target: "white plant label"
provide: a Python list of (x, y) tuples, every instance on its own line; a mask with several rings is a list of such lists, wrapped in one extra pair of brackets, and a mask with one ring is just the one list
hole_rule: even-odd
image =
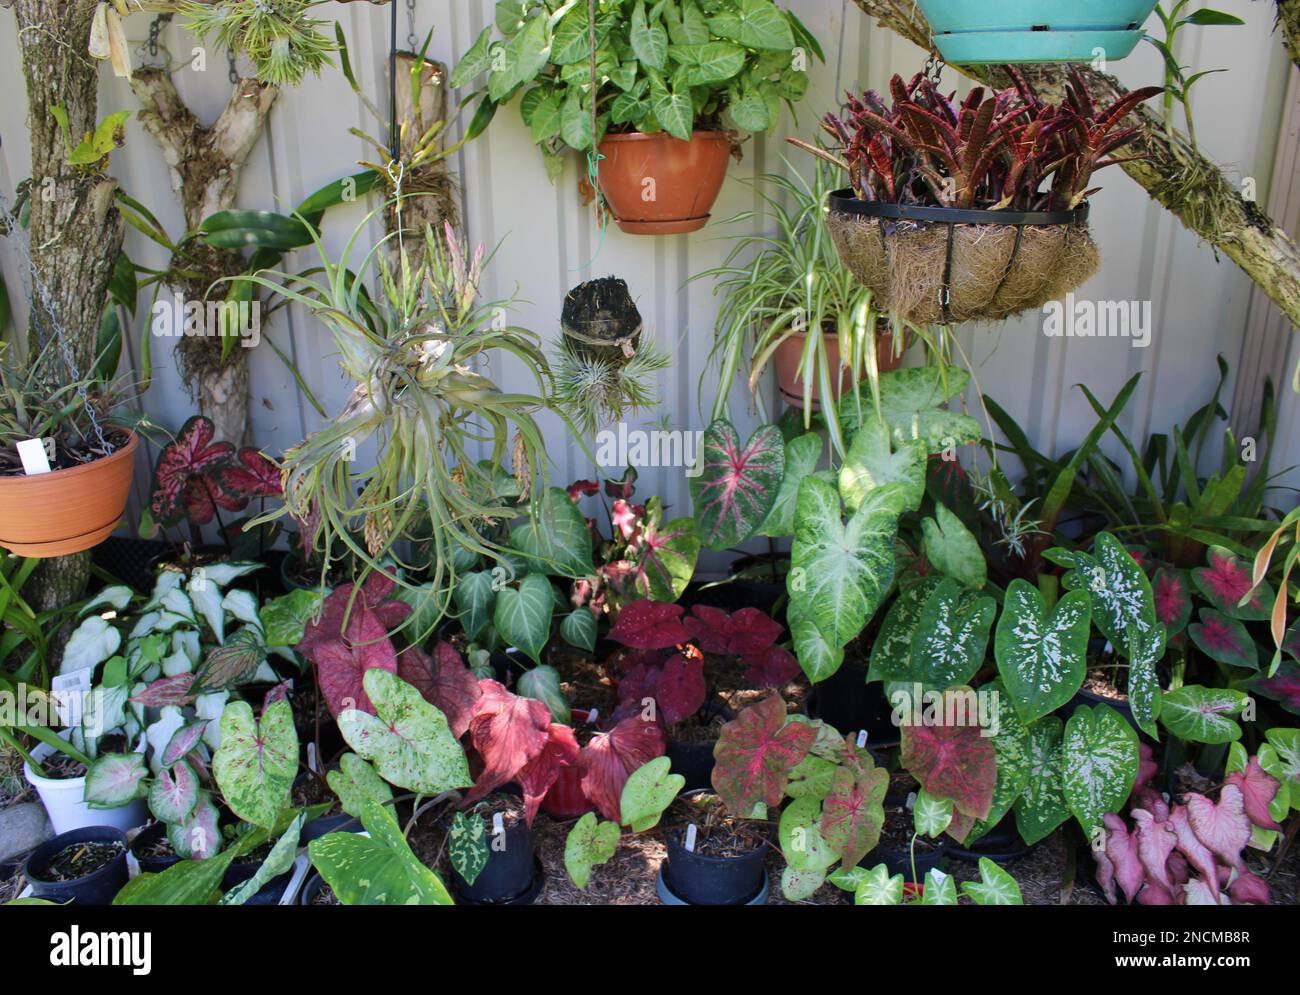
[(34, 475), (52, 472), (44, 439), (27, 439), (18, 442), (16, 447), (22, 462), (25, 474)]
[(692, 823), (688, 825), (684, 844), (685, 848), (689, 853), (695, 851), (698, 830), (696, 824)]
[(596, 723), (599, 715), (598, 709), (593, 708), (588, 711), (587, 720), (587, 724), (593, 725)]
[(504, 832), (503, 814), (499, 812), (493, 814), (493, 835), (502, 836)]
[(92, 669), (83, 669), (53, 677), (51, 683), (51, 690), (56, 702), (60, 721), (67, 727), (80, 725), (83, 719), (85, 698), (91, 689)]
[(910, 810), (914, 809), (917, 798), (917, 792), (910, 792), (907, 797), (906, 802), (906, 808)]
[(320, 773), (320, 769), (316, 749), (316, 744), (313, 742), (307, 742), (307, 762), (309, 770)]
[(867, 731), (864, 729), (859, 731), (856, 744), (859, 749), (864, 748), (867, 742)]

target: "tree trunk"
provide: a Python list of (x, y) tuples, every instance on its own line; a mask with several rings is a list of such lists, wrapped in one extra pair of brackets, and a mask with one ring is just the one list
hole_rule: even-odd
[[(35, 351), (61, 328), (80, 376), (88, 375), (92, 369), (100, 320), (107, 297), (107, 290), (123, 240), (123, 220), (115, 205), (116, 183), (100, 169), (69, 166), (69, 150), (51, 108), (63, 107), (74, 142), (98, 125), (98, 65), (86, 54), (95, 0), (15, 0), (13, 6), (17, 22), (29, 105), (28, 122), (32, 150), (29, 242), (37, 278), (48, 293), (49, 310), (35, 293), (29, 322), (29, 343)], [(89, 578), (90, 553), (46, 560), (30, 579), (24, 593), (38, 609), (47, 610), (69, 603), (81, 595)], [(56, 358), (44, 373), (51, 385), (67, 384), (73, 376)]]
[(245, 443), (249, 427), (249, 380), (248, 351), (237, 345), (223, 365), (202, 374), (199, 385), (200, 397), (200, 413), (212, 419), (215, 437), (239, 444)]
[[(1147, 153), (1146, 160), (1123, 163), (1121, 167), (1197, 236), (1232, 259), (1277, 304), (1295, 326), (1300, 326), (1300, 251), (1288, 233), (1278, 227), (1256, 203), (1243, 199), (1235, 183), (1215, 164), (1200, 154), (1180, 135), (1167, 133), (1159, 117), (1142, 107), (1133, 115), (1144, 131), (1134, 149)], [(932, 32), (917, 8), (897, 0), (853, 0), (861, 10), (884, 26), (928, 51)], [(1114, 77), (1085, 67), (1079, 67), (1094, 100), (1106, 106), (1127, 92)], [(1026, 67), (1026, 74), (1043, 95), (1058, 98), (1064, 93), (1064, 75), (1059, 67)], [(1277, 9), (1293, 59), (1300, 34), (1300, 0), (1282, 0)], [(975, 79), (993, 85), (1006, 85), (1005, 74), (995, 66), (955, 67)]]
[(1294, 65), (1300, 68), (1300, 0), (1281, 0), (1278, 4), (1278, 23), (1282, 30), (1284, 44)]

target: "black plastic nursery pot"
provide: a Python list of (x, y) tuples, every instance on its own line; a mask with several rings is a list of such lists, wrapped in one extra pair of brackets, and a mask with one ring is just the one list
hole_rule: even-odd
[(319, 873), (312, 873), (305, 882), (299, 894), (297, 901), (298, 905), (307, 906), (319, 904), (327, 905), (340, 903), (321, 902), (317, 901), (323, 890), (329, 887)]
[[(711, 776), (715, 765), (714, 750), (717, 741), (715, 737), (704, 741), (684, 741), (670, 738), (666, 744), (665, 755), (670, 759), (672, 772), (685, 777), (684, 792), (711, 788)], [(726, 722), (732, 721), (734, 714), (722, 704), (707, 703), (701, 710), (701, 715), (709, 719), (720, 717)]]
[(506, 905), (531, 904), (540, 893), (543, 877), (540, 862), (535, 856), (531, 829), (522, 816), (504, 827), (503, 840), (494, 836), (489, 815), (487, 830), (488, 834), (489, 854), (487, 863), (471, 885), (453, 868), (451, 874), (453, 894), (458, 903), (474, 905)]
[[(674, 827), (666, 833), (666, 857), (661, 869), (664, 884), (673, 897), (688, 905), (737, 906), (751, 904), (763, 892), (767, 883), (765, 860), (767, 846), (760, 843), (748, 852), (736, 855), (714, 856), (685, 848), (687, 827)], [(698, 798), (712, 793), (705, 791), (686, 792), (685, 798)]]
[(872, 747), (878, 744), (897, 743), (900, 734), (892, 719), (893, 710), (885, 696), (883, 682), (866, 683), (867, 667), (847, 660), (836, 673), (811, 688), (806, 698), (806, 710), (810, 718), (822, 720), (846, 736), (855, 735), (864, 729), (867, 733), (867, 746)]
[(859, 281), (872, 290), (882, 311), (919, 325), (952, 324), (971, 320), (994, 321), (1037, 308), (1076, 289), (1096, 272), (1100, 262), (1098, 248), (1088, 229), (1088, 204), (1067, 211), (1035, 212), (973, 210), (861, 200), (847, 187), (829, 194), (827, 224), (839, 257)]
[[(329, 833), (339, 831), (353, 831), (361, 829), (359, 819), (342, 812), (319, 816), (304, 824), (300, 833), (300, 845), (305, 846), (314, 840)], [(295, 777), (294, 788), (299, 790), (317, 775), (306, 771)]]
[(860, 866), (870, 869), (881, 863), (885, 864), (891, 876), (901, 874), (906, 883), (922, 883), (930, 870), (940, 866), (943, 860), (951, 854), (951, 847), (948, 838), (944, 837), (936, 841), (929, 841), (931, 846), (924, 850), (918, 850), (915, 856), (915, 878), (913, 878), (913, 864), (911, 851), (907, 848), (897, 849), (879, 845), (860, 862)]
[[(267, 882), (259, 891), (245, 901), (244, 905), (259, 906), (271, 906), (279, 904), (293, 876), (292, 869)], [(226, 892), (252, 878), (260, 867), (261, 861), (253, 861), (245, 863), (233, 863), (222, 878), (222, 891)]]
[(167, 838), (167, 825), (161, 822), (154, 822), (142, 829), (131, 841), (130, 849), (141, 871), (145, 873), (159, 873), (176, 864), (183, 858), (173, 853), (165, 855), (147, 855), (150, 848)]
[[(124, 832), (114, 827), (91, 826), (62, 833), (37, 847), (28, 858), (24, 867), (24, 874), (32, 888), (32, 897), (59, 903), (71, 902), (83, 905), (108, 905), (128, 881), (127, 840)], [(97, 868), (72, 880), (57, 880), (51, 868), (58, 857), (66, 850), (79, 844), (99, 844), (118, 847), (119, 852)]]
[(989, 858), (1000, 864), (1020, 859), (1032, 851), (1033, 847), (1021, 838), (1013, 813), (1009, 813), (987, 833), (968, 845), (949, 842), (946, 853), (949, 857), (976, 865), (981, 858)]
[(1082, 687), (1060, 710), (1059, 715), (1066, 720), (1081, 706), (1095, 707), (1101, 705), (1107, 706), (1117, 711), (1137, 733), (1140, 740), (1154, 746), (1155, 741), (1138, 726), (1127, 698), (1120, 699), (1099, 695)]

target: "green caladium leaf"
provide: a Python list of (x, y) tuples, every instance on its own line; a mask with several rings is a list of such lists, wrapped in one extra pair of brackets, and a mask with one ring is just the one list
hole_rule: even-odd
[(872, 490), (846, 523), (843, 518), (839, 495), (833, 487), (811, 476), (800, 484), (790, 571), (787, 581), (791, 612), (800, 622), (798, 629), (791, 620), (796, 655), (813, 681), (830, 675), (809, 673), (805, 652), (821, 657), (804, 626), (810, 622), (833, 651), (841, 651), (865, 626), (879, 608), (893, 581), (895, 568), (894, 544), (899, 518), (905, 507), (905, 494), (901, 485), (891, 484)]
[(620, 799), (620, 821), (634, 832), (644, 832), (657, 825), (662, 813), (677, 796), (685, 785), (685, 777), (670, 772), (671, 763), (668, 757), (664, 756), (650, 761), (637, 769), (630, 775), (623, 788)]
[(699, 474), (689, 480), (699, 538), (711, 549), (725, 549), (738, 545), (753, 535), (769, 513), (778, 494), (784, 472), (784, 444), (780, 430), (776, 425), (762, 425), (744, 445), (732, 424), (723, 418), (713, 422), (705, 432)]
[(302, 640), (307, 622), (319, 614), (322, 601), (320, 590), (297, 589), (287, 594), (271, 599), (262, 605), (260, 612), (265, 632), (266, 645), (273, 647), (294, 647)]
[(981, 838), (994, 828), (1013, 807), (1028, 785), (1031, 775), (1032, 758), (1028, 730), (1013, 709), (1002, 707), (1009, 697), (1000, 678), (985, 686), (981, 691), (986, 691), (988, 700), (998, 702), (993, 739), (996, 758), (997, 777), (993, 799), (988, 816), (982, 820), (975, 820), (963, 841), (968, 845)]
[(187, 819), (196, 807), (199, 797), (200, 783), (192, 767), (182, 760), (169, 767), (160, 771), (149, 790), (149, 808), (154, 817), (165, 823), (180, 823)]
[(266, 651), (260, 635), (254, 630), (246, 627), (238, 630), (229, 637), (224, 644), (211, 649), (196, 673), (189, 691), (194, 694), (232, 689), (243, 683), (250, 681), (266, 658)]
[(811, 682), (821, 681), (833, 675), (843, 663), (844, 647), (828, 640), (811, 614), (812, 608), (792, 603), (787, 607), (787, 621), (799, 663), (805, 674)]
[(483, 818), (477, 814), (460, 811), (454, 815), (448, 838), (448, 853), (453, 868), (468, 885), (472, 885), (487, 864), (490, 856)]
[(1140, 765), (1137, 733), (1118, 712), (1105, 704), (1094, 707), (1081, 706), (1076, 709), (1066, 724), (1063, 742), (1063, 791), (1067, 804), (1089, 839), (1101, 825), (1104, 814), (1119, 812), (1130, 795)]
[(615, 822), (598, 820), (596, 812), (588, 812), (581, 817), (570, 831), (566, 839), (564, 854), (565, 867), (574, 885), (584, 890), (589, 882), (591, 872), (594, 866), (607, 862), (616, 852), (620, 836), (620, 826)]
[[(921, 367), (901, 369), (880, 374), (880, 413), (898, 444), (918, 439), (926, 445), (927, 455), (953, 451), (956, 447), (979, 440), (982, 434), (978, 423), (968, 415), (948, 410), (942, 406), (964, 392), (969, 382), (969, 373), (958, 368)], [(859, 425), (876, 416), (868, 401), (849, 395), (840, 401), (840, 422), (847, 439), (855, 438)]]
[(290, 703), (283, 698), (265, 708), (260, 722), (256, 721), (249, 703), (234, 700), (225, 706), (220, 723), (221, 744), (213, 759), (213, 774), (227, 804), (241, 819), (269, 829), (275, 826), (280, 812), (289, 804), (292, 785), (297, 773), (299, 744)]
[(547, 490), (535, 517), (531, 517), (511, 530), (510, 543), (512, 549), (522, 555), (526, 568), (531, 572), (578, 578), (590, 575), (593, 571), (591, 538), (582, 512), (562, 488), (554, 487)]
[(542, 665), (530, 669), (518, 678), (515, 690), (522, 697), (535, 699), (546, 704), (556, 722), (567, 725), (571, 720), (571, 712), (570, 705), (561, 687), (561, 678), (555, 668), (548, 665)]
[(355, 833), (330, 833), (311, 842), (308, 847), (311, 861), (343, 905), (452, 905), (451, 896), (437, 875), (420, 862), (408, 845), (394, 816), (387, 807), (373, 801), (366, 804), (361, 819), (368, 836)]
[(906, 440), (891, 447), (891, 431), (885, 423), (868, 419), (855, 436), (839, 473), (839, 490), (849, 511), (855, 511), (869, 491), (890, 483), (899, 483), (905, 492), (905, 509), (915, 511), (924, 497), (927, 458), (924, 443), (918, 440)]
[[(822, 807), (820, 799), (812, 796), (796, 798), (784, 807), (778, 825), (778, 840), (784, 857), (790, 869), (800, 872), (820, 873), (824, 881), (826, 869), (840, 861), (840, 854), (827, 843), (821, 831)], [(796, 883), (801, 886), (807, 883), (801, 880)]]
[(110, 753), (99, 756), (87, 770), (85, 782), (83, 800), (90, 809), (118, 808), (145, 796), (148, 791), (147, 779), (150, 772), (143, 753)]
[(792, 799), (811, 798), (819, 802), (831, 791), (835, 772), (840, 768), (835, 761), (811, 754), (791, 771), (786, 793)]
[(917, 834), (937, 839), (947, 830), (953, 819), (954, 809), (952, 800), (944, 798), (936, 798), (922, 788), (917, 794), (913, 810), (914, 829)]
[(1032, 845), (1042, 840), (1071, 816), (1063, 791), (1063, 754), (1062, 745), (1064, 724), (1060, 718), (1050, 714), (1027, 728), (1027, 745), (1029, 772), (1024, 790), (1013, 805), (1018, 830), (1022, 838)]
[(987, 580), (987, 567), (979, 543), (957, 516), (941, 503), (936, 503), (936, 517), (922, 519), (925, 552), (927, 560), (942, 573), (973, 589), (982, 588)]
[(928, 871), (924, 880), (924, 890), (920, 905), (949, 906), (957, 904), (956, 884), (953, 878), (945, 872), (936, 867)]
[(1275, 756), (1271, 758), (1264, 757), (1262, 746), (1260, 760), (1265, 770), (1280, 781), (1289, 791), (1291, 804), (1294, 809), (1300, 810), (1300, 729), (1273, 728), (1265, 733), (1267, 743), (1272, 749)]
[(859, 867), (848, 870), (840, 870), (830, 876), (831, 882), (842, 888), (853, 892), (855, 905), (890, 906), (901, 904), (904, 892), (904, 878), (902, 874), (890, 876), (887, 866), (882, 863), (869, 870)]
[(1215, 609), (1203, 608), (1198, 612), (1199, 622), (1188, 625), (1187, 632), (1192, 642), (1211, 659), (1229, 666), (1252, 670), (1259, 670), (1258, 649), (1252, 637), (1241, 622)]
[(585, 607), (581, 607), (564, 616), (559, 627), (560, 637), (570, 645), (588, 652), (594, 652), (598, 631), (597, 618)]
[(521, 581), (517, 590), (506, 586), (497, 595), (493, 619), (493, 624), (503, 640), (509, 645), (519, 648), (537, 663), (541, 663), (541, 655), (549, 640), (551, 617), (555, 607), (554, 593), (549, 578), (542, 574), (527, 574)]
[(764, 521), (758, 530), (758, 534), (776, 538), (792, 535), (794, 531), (794, 524), (799, 486), (803, 479), (814, 472), (821, 457), (824, 447), (821, 437), (814, 433), (806, 433), (790, 440), (785, 446), (784, 472), (776, 498)]
[(1144, 634), (1133, 627), (1129, 628), (1126, 638), (1126, 650), (1129, 657), (1129, 668), (1127, 690), (1130, 708), (1135, 721), (1141, 730), (1154, 739), (1160, 739), (1156, 723), (1161, 703), (1161, 698), (1156, 665), (1164, 656), (1166, 631), (1163, 624), (1158, 624)]
[(1061, 551), (1072, 559), (1076, 567), (1063, 577), (1065, 588), (1087, 590), (1091, 597), (1093, 622), (1115, 647), (1123, 647), (1130, 625), (1144, 634), (1157, 624), (1153, 592), (1145, 573), (1120, 541), (1106, 532), (1099, 532), (1095, 537), (1093, 554)]
[(1187, 685), (1162, 696), (1158, 712), (1159, 721), (1173, 735), (1188, 741), (1210, 744), (1221, 744), (1239, 740), (1243, 730), (1230, 716), (1240, 715), (1250, 698), (1245, 692), (1230, 689), (1208, 688), (1197, 685)]
[(978, 905), (1024, 905), (1019, 885), (1011, 875), (988, 858), (981, 858), (978, 864), (981, 878), (980, 882), (962, 882), (962, 892)]
[(492, 622), (497, 593), (497, 588), (490, 570), (464, 572), (459, 576), (453, 591), (453, 598), (462, 628), (470, 640), (476, 640)]
[(991, 597), (975, 597), (957, 581), (946, 577), (935, 589), (923, 607), (913, 637), (910, 656), (911, 678), (929, 688), (940, 690), (966, 683), (982, 665), (986, 652), (989, 634), (996, 612), (996, 604)]
[(872, 647), (867, 681), (911, 682), (913, 678), (911, 666), (911, 644), (924, 607), (941, 582), (941, 578), (927, 576), (910, 585), (903, 586), (889, 610)]
[(220, 898), (220, 905), (243, 905), (273, 879), (290, 871), (297, 857), (301, 830), (308, 814), (303, 810), (296, 815), (286, 830), (276, 842), (268, 855), (252, 877), (242, 882)]
[(392, 800), (392, 790), (389, 784), (380, 777), (371, 764), (354, 753), (346, 752), (340, 757), (338, 769), (327, 771), (326, 778), (328, 785), (339, 799), (345, 813), (359, 819), (367, 803), (373, 801), (382, 804)]
[(339, 730), (350, 747), (361, 757), (372, 762), (380, 775), (394, 786), (431, 795), (472, 785), (464, 753), (450, 729), (443, 713), (424, 699), (416, 689), (393, 674), (376, 667), (365, 672), (363, 687), (375, 710), (373, 715), (355, 708), (345, 710), (338, 715)]
[(1063, 596), (1049, 616), (1045, 600), (1034, 586), (1019, 578), (1011, 581), (1005, 592), (1002, 615), (998, 622), (994, 647), (999, 673), (1009, 693), (1012, 704), (1024, 723), (1031, 723), (1067, 703), (1081, 689), (1086, 673), (1088, 640), (1091, 627), (1091, 599), (1086, 591), (1070, 591)]

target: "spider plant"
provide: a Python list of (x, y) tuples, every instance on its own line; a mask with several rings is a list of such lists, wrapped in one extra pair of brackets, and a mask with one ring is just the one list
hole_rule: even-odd
[[(819, 162), (811, 182), (792, 169), (793, 179), (771, 174), (751, 180), (765, 210), (741, 212), (724, 223), (748, 229), (757, 221), (766, 225), (763, 231), (740, 230), (727, 237), (733, 244), (722, 264), (693, 276), (690, 280), (713, 279), (715, 292), (724, 298), (717, 317), (709, 367), (718, 366), (720, 385), (712, 410), (713, 419), (727, 416), (731, 383), (742, 366), (749, 363), (749, 388), (756, 398), (759, 379), (778, 348), (793, 336), (806, 335), (800, 359), (800, 376), (805, 387), (804, 426), (811, 426), (814, 390), (826, 398), (834, 396), (833, 385), (839, 382), (840, 370), (831, 370), (827, 346), (828, 336), (838, 336), (840, 362), (850, 370), (855, 396), (863, 374), (869, 378), (874, 395), (878, 384), (878, 331), (883, 316), (876, 310), (871, 292), (841, 263), (822, 219), (826, 198), (833, 188), (832, 169)], [(935, 346), (931, 332), (899, 321), (891, 326), (893, 350), (901, 350), (906, 335), (914, 334)], [(835, 404), (824, 404), (822, 410), (834, 447), (843, 454), (844, 444)]]
[[(285, 514), (315, 525), (310, 540), (328, 575), (331, 552), (346, 548), (368, 572), (390, 563), (402, 569), (427, 569), (429, 583), (418, 588), (409, 580), (399, 580), (407, 589), (435, 598), (441, 612), (456, 579), (454, 562), (467, 552), (496, 558), (503, 547), (489, 537), (490, 525), (519, 514), (500, 497), (488, 470), (511, 455), (521, 503), (544, 493), (545, 447), (533, 414), (551, 407), (552, 377), (536, 334), (502, 321), (513, 301), (480, 301), (479, 287), (485, 260), (482, 246), (470, 259), (449, 224), (440, 238), (426, 228), (418, 266), (403, 245), (391, 266), (384, 237), (367, 251), (355, 273), (350, 267), (360, 236), (378, 210), (364, 220), (335, 262), (313, 232), (320, 258), (319, 277), (265, 272), (250, 278), (304, 306), (329, 329), (338, 348), (342, 370), (355, 384), (347, 403), (332, 422), (283, 455), (284, 506), (257, 521)], [(536, 394), (504, 392), (479, 369), (503, 354), (516, 357), (534, 375)], [(428, 550), (428, 563), (410, 564), (402, 559), (403, 542)], [(374, 444), (373, 460), (357, 458), (368, 441)], [(365, 289), (366, 278), (374, 277), (374, 294)]]

